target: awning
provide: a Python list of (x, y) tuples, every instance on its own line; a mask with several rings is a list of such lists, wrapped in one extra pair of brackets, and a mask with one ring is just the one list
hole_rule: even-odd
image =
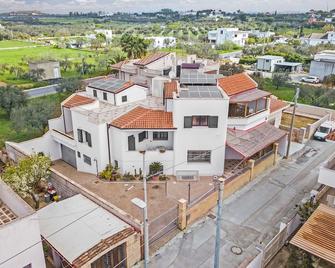
[(266, 97), (272, 95), (269, 92), (257, 89), (252, 89), (247, 91), (231, 96), (229, 102), (232, 103), (240, 103), (253, 101), (261, 98)]
[(245, 158), (248, 158), (252, 156), (256, 153), (270, 145), (276, 142), (282, 138), (287, 134), (285, 131), (279, 129), (268, 123), (262, 123), (262, 124), (251, 129), (247, 130), (240, 130), (228, 129), (227, 134), (227, 146), (231, 148), (240, 154)]
[(321, 203), (318, 208), (314, 212), (300, 229), (290, 242), (292, 244), (306, 251), (331, 263), (335, 265), (335, 234), (334, 230), (335, 222), (335, 209), (327, 206)]

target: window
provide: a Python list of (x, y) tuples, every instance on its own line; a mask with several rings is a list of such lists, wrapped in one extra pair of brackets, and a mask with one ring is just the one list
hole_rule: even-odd
[(188, 116), (184, 117), (184, 128), (191, 128), (194, 126), (207, 126), (210, 128), (217, 128), (218, 126), (218, 116)]
[(91, 165), (91, 158), (84, 154), (83, 157), (85, 163), (89, 165)]
[(168, 132), (153, 132), (153, 140), (168, 140)]
[(192, 119), (192, 126), (208, 126), (208, 117), (206, 116), (193, 116)]
[(119, 166), (119, 164), (117, 160), (114, 160), (114, 164), (115, 168), (118, 168)]
[(122, 96), (122, 102), (127, 102), (127, 96)]
[(253, 114), (256, 113), (256, 101), (251, 101), (253, 102), (249, 102), (247, 105), (247, 115)]
[(208, 127), (211, 128), (217, 128), (218, 126), (218, 116), (209, 116), (208, 119)]
[(28, 264), (22, 267), (25, 268), (32, 268), (32, 264), (30, 264), (32, 263)]
[(97, 97), (97, 91), (95, 90), (93, 90), (93, 96), (96, 97)]
[(257, 111), (261, 111), (266, 109), (266, 106), (267, 102), (266, 98), (261, 99), (257, 100)]
[(132, 134), (131, 136), (128, 136), (128, 150), (131, 151), (135, 151), (135, 138)]
[(82, 143), (83, 141), (83, 131), (81, 129), (77, 129), (78, 139), (78, 141)]
[(91, 134), (85, 131), (85, 138), (87, 143), (89, 147), (92, 147)]
[(127, 266), (126, 245), (126, 243), (124, 243), (119, 246), (113, 249), (102, 256), (91, 264), (91, 268), (126, 268)]
[(103, 99), (107, 101), (107, 93), (105, 92), (103, 92)]
[(78, 150), (77, 153), (78, 158), (81, 158), (81, 154)]
[(210, 163), (211, 153), (211, 151), (207, 150), (198, 150), (196, 151), (191, 150), (187, 151), (187, 162), (205, 162)]
[(138, 134), (139, 143), (140, 142), (141, 142), (146, 139), (148, 138), (148, 132), (146, 131), (144, 131)]

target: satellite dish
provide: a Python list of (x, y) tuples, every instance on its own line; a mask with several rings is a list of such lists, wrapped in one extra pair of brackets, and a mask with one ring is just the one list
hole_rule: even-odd
[(171, 71), (169, 72), (169, 76), (172, 80), (172, 78), (176, 78), (176, 72), (175, 71)]

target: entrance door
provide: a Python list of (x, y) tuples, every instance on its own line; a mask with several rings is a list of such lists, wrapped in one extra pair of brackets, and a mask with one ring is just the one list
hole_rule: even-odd
[(61, 144), (61, 148), (62, 160), (69, 164), (70, 165), (76, 168), (77, 167), (76, 162), (76, 155), (75, 151), (66, 146), (65, 146)]
[(131, 136), (128, 136), (128, 150), (131, 151), (135, 151), (135, 138), (132, 134)]

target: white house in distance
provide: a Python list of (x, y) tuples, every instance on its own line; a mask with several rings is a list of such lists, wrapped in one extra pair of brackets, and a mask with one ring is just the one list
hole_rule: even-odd
[(111, 41), (113, 37), (113, 33), (112, 30), (108, 29), (96, 29), (95, 32), (97, 34), (102, 34), (106, 36), (107, 41)]
[(36, 212), (26, 203), (9, 187), (0, 179), (0, 260), (0, 267), (5, 268), (22, 267), (26, 268), (33, 267), (46, 267), (44, 257), (40, 234), (40, 230)]
[(253, 36), (257, 38), (270, 38), (274, 36), (275, 36), (275, 32), (267, 31), (254, 30), (250, 30), (249, 33), (250, 36)]
[(335, 32), (333, 31), (329, 31), (331, 32), (323, 33), (313, 33), (307, 37), (302, 37), (301, 40), (304, 43), (310, 46), (315, 46), (321, 44), (335, 44)]
[(241, 31), (237, 28), (219, 28), (215, 30), (213, 30), (208, 32), (208, 39), (211, 44), (220, 45), (226, 42), (226, 41), (230, 41), (234, 43), (239, 46), (244, 46), (250, 34), (246, 31)]
[(144, 39), (152, 40), (152, 47), (155, 48), (161, 49), (162, 48), (175, 47), (176, 45), (176, 39), (175, 37), (163, 36), (159, 36), (157, 37), (147, 37)]
[(257, 57), (257, 62), (256, 67), (257, 71), (274, 72), (276, 71), (281, 72), (297, 73), (302, 71), (302, 63), (296, 62), (285, 62), (284, 58), (280, 56), (266, 55), (262, 56)]
[(315, 55), (313, 61), (312, 59), (309, 74), (313, 76), (316, 76), (320, 78), (320, 80), (323, 80), (325, 76), (332, 75), (330, 74), (335, 74), (335, 51), (333, 50), (327, 50), (319, 53)]

